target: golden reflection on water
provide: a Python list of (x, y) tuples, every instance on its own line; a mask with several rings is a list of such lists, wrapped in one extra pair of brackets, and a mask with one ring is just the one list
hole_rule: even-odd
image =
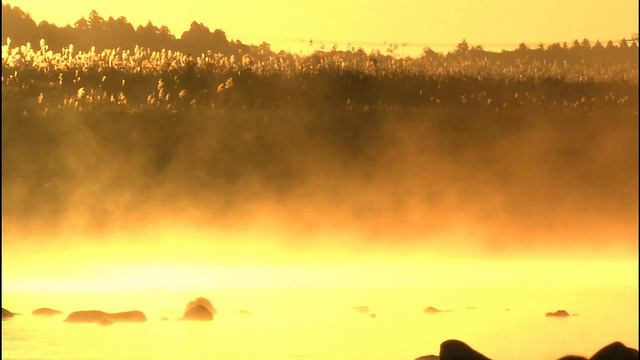
[[(638, 348), (638, 291), (637, 256), (578, 252), (514, 253), (502, 257), (455, 245), (449, 252), (434, 247), (405, 249), (400, 246), (349, 248), (336, 236), (312, 248), (313, 241), (299, 244), (291, 239), (284, 245), (278, 234), (246, 231), (237, 233), (185, 231), (181, 229), (164, 229), (125, 238), (85, 239), (64, 238), (65, 242), (35, 241), (3, 241), (2, 276), (2, 307), (23, 314), (3, 323), (3, 357), (56, 359), (87, 358), (176, 359), (282, 359), (302, 357), (312, 359), (414, 359), (420, 355), (437, 354), (441, 341), (457, 338), (495, 359), (553, 359), (569, 354), (589, 355), (616, 340)], [(34, 309), (48, 307), (68, 313), (80, 310), (99, 310), (111, 313), (136, 310), (146, 313), (147, 323), (100, 325), (64, 323), (64, 316), (41, 319), (30, 315)], [(187, 303), (200, 296), (208, 298), (218, 312), (213, 322), (178, 322)], [(549, 319), (545, 313), (562, 309), (576, 315), (566, 319)], [(427, 306), (453, 311), (430, 315), (422, 312)], [(438, 243), (446, 247), (459, 240), (452, 237)], [(368, 306), (370, 313), (349, 310), (359, 306)]]

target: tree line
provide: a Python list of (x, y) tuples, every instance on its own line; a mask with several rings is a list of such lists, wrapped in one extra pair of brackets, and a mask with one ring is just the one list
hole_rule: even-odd
[[(57, 51), (72, 44), (76, 50), (87, 51), (93, 48), (99, 52), (105, 49), (133, 49), (137, 46), (155, 51), (164, 49), (178, 51), (196, 56), (209, 53), (227, 55), (250, 54), (273, 55), (269, 44), (247, 45), (238, 40), (232, 41), (228, 40), (224, 31), (217, 29), (212, 31), (204, 23), (192, 22), (189, 30), (184, 32), (178, 39), (166, 26), (156, 26), (150, 21), (144, 26), (140, 25), (136, 28), (124, 17), (105, 19), (94, 9), (87, 18), (83, 17), (71, 25), (59, 27), (45, 20), (37, 24), (30, 15), (18, 7), (5, 4), (2, 10), (2, 24), (3, 44), (7, 45), (7, 38), (11, 38), (11, 45), (22, 45), (28, 42), (35, 46), (44, 38), (49, 48)], [(541, 44), (532, 49), (523, 43), (517, 48), (511, 51), (494, 52), (486, 51), (479, 45), (474, 46), (463, 40), (451, 51), (446, 54), (439, 53), (429, 48), (424, 49), (422, 56), (440, 62), (451, 59), (460, 60), (503, 62), (509, 65), (519, 62), (525, 64), (535, 62), (564, 62), (608, 66), (619, 64), (637, 64), (638, 54), (637, 33), (627, 39), (623, 39), (615, 43), (610, 40), (604, 44), (597, 40), (593, 42), (587, 39), (575, 40), (571, 43), (556, 43), (545, 46)], [(400, 44), (394, 44), (389, 47), (384, 55), (391, 56)], [(353, 53), (364, 51), (354, 47), (346, 51)], [(343, 53), (334, 49), (330, 52)]]
[(229, 41), (224, 31), (218, 29), (211, 31), (206, 25), (193, 21), (189, 30), (184, 32), (179, 39), (165, 26), (156, 26), (150, 21), (144, 26), (140, 25), (136, 28), (124, 17), (104, 19), (97, 11), (93, 10), (87, 18), (83, 17), (71, 25), (59, 27), (45, 20), (37, 24), (30, 15), (18, 7), (13, 7), (9, 4), (4, 4), (2, 11), (2, 24), (3, 44), (6, 45), (7, 37), (11, 38), (11, 44), (22, 45), (28, 42), (35, 46), (41, 39), (45, 39), (50, 49), (58, 50), (73, 44), (75, 49), (82, 51), (87, 51), (93, 47), (98, 51), (120, 48), (125, 49), (133, 49), (136, 45), (141, 47), (159, 51), (163, 49), (179, 51), (196, 55), (210, 51), (227, 55), (249, 52), (249, 46), (237, 41)]

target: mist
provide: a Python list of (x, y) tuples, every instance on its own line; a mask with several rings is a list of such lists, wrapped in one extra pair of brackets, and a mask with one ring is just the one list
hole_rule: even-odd
[(105, 113), (60, 111), (46, 118), (28, 114), (3, 114), (3, 234), (8, 241), (27, 241), (31, 237), (64, 239), (64, 235), (82, 234), (88, 243), (102, 235), (177, 224), (203, 229), (238, 230), (257, 227), (278, 229), (284, 235), (277, 246), (294, 248), (333, 246), (381, 250), (431, 247), (454, 252), (468, 247), (491, 253), (637, 249), (638, 179), (638, 132), (637, 115), (632, 105), (619, 109), (564, 112), (530, 107), (509, 111), (451, 109), (444, 111), (429, 108), (402, 110), (372, 108), (332, 109), (294, 106), (277, 111), (249, 110), (245, 111)]

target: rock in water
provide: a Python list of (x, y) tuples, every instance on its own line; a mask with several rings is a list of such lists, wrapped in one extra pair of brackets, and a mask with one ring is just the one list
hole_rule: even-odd
[(3, 308), (2, 309), (2, 318), (3, 320), (12, 318), (14, 315), (13, 313)]
[(114, 322), (110, 319), (108, 318), (103, 318), (96, 322), (100, 325), (105, 326), (112, 325), (113, 323)]
[(438, 309), (431, 306), (428, 307), (424, 309), (424, 313), (430, 314), (441, 313), (442, 311)]
[(183, 320), (192, 320), (209, 321), (213, 320), (213, 315), (210, 310), (206, 307), (202, 305), (197, 305), (193, 307), (186, 311), (182, 319)]
[(92, 310), (89, 311), (79, 311), (73, 312), (63, 321), (75, 323), (97, 323), (103, 325), (109, 325), (115, 322), (143, 322), (148, 320), (142, 311), (132, 311), (110, 314), (102, 311)]
[(565, 310), (558, 310), (555, 312), (550, 312), (546, 313), (545, 317), (568, 317), (571, 315)]
[(440, 357), (436, 355), (426, 355), (415, 359), (416, 360), (440, 360)]
[(216, 310), (208, 299), (201, 297), (199, 297), (193, 301), (189, 302), (186, 308), (185, 309), (185, 314), (192, 308), (198, 305), (204, 306), (212, 315), (216, 315), (217, 311)]
[(614, 342), (604, 347), (597, 352), (589, 360), (638, 360), (639, 357), (638, 350), (627, 347), (620, 342)]
[(129, 312), (124, 312), (109, 314), (109, 319), (114, 322), (141, 322), (148, 321), (144, 313), (140, 311), (127, 311)]
[(66, 322), (81, 323), (99, 323), (103, 322), (107, 320), (110, 315), (106, 313), (101, 311), (93, 310), (88, 311), (78, 311), (70, 313), (64, 321)]
[(34, 310), (32, 313), (32, 315), (43, 316), (50, 316), (59, 315), (63, 314), (63, 312), (56, 310), (48, 308), (41, 308)]
[(353, 307), (349, 310), (355, 311), (353, 312), (364, 313), (368, 313), (370, 312), (370, 308), (367, 306), (355, 306), (357, 307)]
[(566, 355), (568, 356), (564, 356), (561, 358), (557, 360), (589, 360), (586, 358), (581, 356), (571, 355)]
[(445, 340), (440, 346), (440, 355), (439, 353), (440, 360), (490, 360), (489, 358), (483, 355), (470, 347), (470, 346), (463, 342), (458, 340)]

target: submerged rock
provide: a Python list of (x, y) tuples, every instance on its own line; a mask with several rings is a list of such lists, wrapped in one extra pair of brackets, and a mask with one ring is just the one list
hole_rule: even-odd
[(14, 316), (14, 314), (13, 313), (9, 311), (4, 308), (2, 308), (2, 318), (3, 320), (13, 318)]
[(546, 313), (545, 317), (569, 317), (570, 315), (567, 311), (563, 310), (558, 310), (555, 312), (550, 312)]
[(61, 311), (48, 308), (41, 308), (34, 310), (32, 313), (32, 315), (41, 316), (52, 316), (64, 314)]
[(440, 352), (439, 356), (440, 360), (489, 360), (489, 358), (478, 352), (465, 343), (461, 341), (457, 340), (445, 340), (440, 346)]
[(431, 314), (440, 313), (443, 311), (431, 306), (430, 306), (424, 309), (424, 313)]
[(190, 320), (209, 321), (213, 320), (213, 315), (211, 311), (206, 307), (202, 305), (196, 305), (196, 306), (189, 308), (189, 310), (185, 312), (184, 316), (183, 316), (182, 320)]
[(557, 360), (589, 360), (586, 358), (581, 356), (571, 355), (566, 355), (568, 356), (564, 356)]
[(352, 311), (360, 313), (368, 313), (370, 312), (370, 308), (367, 306), (356, 306), (349, 309)]
[(638, 350), (626, 346), (620, 342), (614, 342), (604, 347), (594, 354), (589, 360), (638, 360), (639, 357)]

